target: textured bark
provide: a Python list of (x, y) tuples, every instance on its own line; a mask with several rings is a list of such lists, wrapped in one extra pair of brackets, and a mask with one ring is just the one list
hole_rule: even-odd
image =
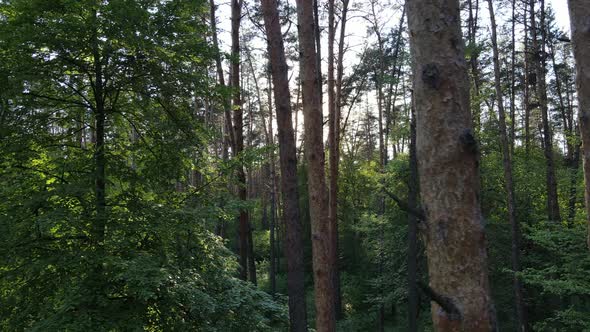
[(578, 93), (580, 132), (582, 140), (582, 154), (583, 168), (585, 183), (585, 203), (588, 216), (588, 235), (587, 242), (590, 250), (590, 3), (586, 0), (568, 0), (571, 25), (572, 39), (576, 64), (576, 85)]
[(323, 143), (322, 112), (317, 77), (318, 72), (314, 39), (314, 29), (313, 6), (311, 1), (303, 0), (297, 0), (298, 29), (300, 52), (300, 60), (303, 94), (303, 107), (305, 126), (305, 146), (308, 171), (308, 184), (312, 240), (313, 264), (317, 331), (335, 331), (335, 321), (333, 277), (334, 269), (332, 262), (333, 253), (334, 249), (330, 240), (330, 231), (327, 207), (328, 203), (328, 196), (325, 178), (325, 160)]
[(514, 298), (518, 331), (528, 331), (523, 300), (522, 284), (516, 273), (521, 271), (520, 256), (520, 226), (516, 216), (516, 202), (514, 190), (513, 179), (512, 164), (510, 152), (510, 147), (507, 130), (503, 96), (501, 84), (501, 71), (499, 59), (499, 53), (497, 41), (497, 28), (492, 0), (487, 0), (488, 4), (491, 26), (491, 33), (493, 53), (494, 77), (494, 83), (497, 103), (498, 105), (498, 113), (500, 136), (503, 159), (504, 183), (506, 193), (509, 222), (511, 226), (512, 236), (511, 259), (512, 269), (514, 271), (513, 278)]
[(495, 312), (489, 289), (484, 223), (479, 204), (478, 147), (474, 137), (469, 102), (469, 82), (460, 27), (459, 0), (414, 0), (406, 3), (408, 15), (410, 38), (414, 69), (414, 89), (416, 105), (417, 155), (422, 199), (427, 221), (424, 235), (430, 279), (430, 288), (445, 299), (445, 303), (450, 303), (458, 310), (448, 312), (435, 302), (431, 302), (434, 327), (436, 331), (496, 331)]
[(540, 28), (542, 36), (542, 41), (540, 46), (537, 36), (537, 30), (534, 6), (535, 1), (530, 1), (530, 8), (532, 40), (532, 49), (535, 59), (536, 84), (538, 101), (541, 109), (543, 133), (543, 145), (546, 164), (547, 209), (547, 216), (550, 221), (561, 221), (558, 201), (556, 175), (555, 174), (552, 137), (552, 133), (549, 122), (548, 113), (547, 91), (545, 75), (545, 56), (544, 47), (545, 43), (544, 10), (544, 1), (541, 0), (541, 9)]
[(288, 72), (283, 43), (276, 0), (262, 0), (261, 4), (265, 23), (273, 82), (275, 93), (275, 102), (277, 114), (278, 134), (280, 153), (281, 181), (283, 200), (283, 223), (286, 227), (285, 250), (288, 270), (287, 277), (289, 300), (290, 330), (294, 332), (307, 332), (306, 302), (305, 298), (302, 229), (299, 213), (299, 198), (297, 186), (297, 165), (295, 137), (292, 123)]

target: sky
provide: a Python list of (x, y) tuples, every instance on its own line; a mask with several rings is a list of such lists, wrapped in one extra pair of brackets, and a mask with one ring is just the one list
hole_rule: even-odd
[(566, 31), (569, 31), (570, 27), (569, 15), (568, 11), (567, 0), (549, 0), (549, 3), (555, 11), (557, 20), (559, 27)]
[[(356, 64), (365, 44), (372, 43), (376, 40), (376, 36), (367, 37), (368, 22), (361, 17), (367, 13), (360, 10), (350, 10), (347, 26), (347, 42), (348, 50), (344, 58), (345, 72), (351, 70), (352, 65)], [(220, 46), (224, 51), (229, 52), (231, 43), (230, 26), (231, 10), (230, 6), (231, 2), (227, 0), (217, 0), (218, 9), (217, 13)], [(378, 12), (379, 19), (383, 24), (382, 31), (389, 31), (393, 28), (398, 26), (402, 8), (394, 3), (401, 3), (401, 0), (384, 0), (377, 3), (385, 8)], [(554, 10), (558, 27), (568, 35), (570, 28), (567, 0), (546, 0), (546, 5), (552, 7)], [(511, 11), (510, 5), (498, 6), (500, 1), (494, 1), (498, 25), (508, 19)], [(481, 29), (489, 30), (489, 19), (487, 1), (480, 0), (480, 18), (479, 22)], [(254, 58), (264, 57), (263, 53), (266, 46), (261, 38), (252, 44)], [(327, 49), (326, 36), (323, 35), (322, 42), (323, 70), (327, 69), (326, 59)], [(350, 0), (350, 8), (354, 7), (356, 3), (367, 3), (363, 0)], [(302, 121), (303, 116), (299, 115), (299, 122), (296, 130), (301, 131)], [(296, 63), (289, 63), (293, 70), (297, 70)], [(259, 68), (264, 65), (262, 61), (256, 61)], [(243, 22), (248, 21), (249, 17), (243, 16)], [(296, 23), (296, 17), (291, 17), (292, 21)], [(260, 77), (261, 81), (266, 81), (266, 77)], [(285, 0), (290, 2), (294, 4), (294, 0)], [(384, 5), (390, 2), (395, 5)], [(291, 82), (293, 89), (296, 83)], [(374, 104), (370, 99), (367, 103)], [(328, 109), (324, 109), (325, 116)], [(321, 4), (326, 1), (320, 0)]]

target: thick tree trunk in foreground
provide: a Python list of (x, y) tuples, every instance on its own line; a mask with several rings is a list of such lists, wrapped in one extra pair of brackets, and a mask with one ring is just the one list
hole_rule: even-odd
[(297, 166), (295, 137), (292, 123), (288, 72), (276, 0), (262, 0), (261, 4), (265, 23), (275, 96), (280, 152), (281, 181), (283, 198), (283, 222), (286, 228), (285, 254), (287, 259), (288, 273), (287, 277), (289, 300), (290, 327), (293, 332), (307, 332), (306, 302), (305, 297), (303, 252), (302, 235), (302, 227), (299, 214), (299, 198), (297, 186)]
[(582, 142), (582, 155), (585, 184), (585, 203), (588, 216), (588, 235), (587, 242), (590, 250), (590, 3), (586, 0), (568, 0), (571, 25), (572, 39), (576, 64), (576, 84), (578, 96), (580, 131)]
[[(232, 28), (231, 32), (232, 38), (232, 45), (231, 49), (232, 61), (231, 82), (234, 89), (233, 94), (234, 126), (235, 144), (235, 156), (239, 155), (243, 150), (244, 145), (243, 140), (243, 116), (240, 86), (240, 65), (239, 60), (240, 48), (239, 31), (241, 19), (241, 12), (242, 0), (232, 0)], [(248, 249), (249, 243), (248, 239), (250, 230), (247, 210), (243, 208), (240, 212), (239, 220), (240, 264), (241, 269), (240, 276), (243, 280), (247, 280), (248, 276)], [(243, 166), (239, 166), (237, 171), (238, 185), (238, 193), (240, 200), (245, 202), (247, 198), (246, 178)]]
[(333, 285), (334, 266), (332, 262), (334, 253), (330, 235), (330, 228), (327, 208), (328, 204), (328, 196), (325, 178), (325, 160), (323, 142), (323, 123), (317, 77), (318, 72), (314, 39), (314, 28), (313, 5), (311, 1), (297, 0), (298, 29), (300, 52), (300, 60), (303, 94), (303, 107), (305, 126), (305, 146), (308, 171), (308, 183), (311, 224), (316, 315), (316, 330), (320, 332), (329, 331), (335, 331), (335, 293)]
[(469, 84), (460, 27), (459, 0), (414, 0), (406, 3), (408, 15), (411, 47), (414, 63), (414, 89), (416, 105), (417, 135), (417, 155), (423, 206), (428, 224), (424, 233), (430, 279), (430, 288), (448, 304), (444, 310), (436, 301), (432, 302), (432, 317), (436, 331), (496, 331), (495, 312), (489, 289), (484, 224), (479, 205), (478, 148), (473, 133), (469, 102)]
[(491, 25), (491, 31), (493, 54), (495, 93), (498, 106), (500, 136), (503, 158), (504, 180), (505, 189), (507, 197), (508, 217), (511, 226), (512, 236), (511, 261), (514, 273), (513, 278), (514, 296), (518, 331), (528, 331), (523, 300), (521, 280), (515, 274), (521, 270), (520, 259), (520, 227), (516, 215), (516, 202), (514, 190), (513, 179), (512, 164), (507, 130), (503, 96), (501, 84), (501, 71), (499, 59), (499, 53), (497, 41), (497, 30), (493, 5), (492, 0), (487, 0), (489, 10)]

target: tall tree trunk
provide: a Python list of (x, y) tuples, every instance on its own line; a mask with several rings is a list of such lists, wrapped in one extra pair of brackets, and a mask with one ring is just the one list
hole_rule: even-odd
[(314, 29), (315, 47), (316, 53), (317, 75), (317, 85), (319, 96), (319, 103), (323, 108), (323, 80), (321, 66), (322, 68), (321, 43), (321, 32), (319, 22), (320, 21), (319, 14), (319, 9), (318, 0), (313, 0)]
[(105, 136), (106, 115), (104, 78), (103, 67), (103, 60), (101, 56), (101, 51), (99, 46), (98, 25), (97, 21), (98, 13), (94, 9), (93, 14), (92, 22), (95, 26), (92, 41), (93, 64), (94, 76), (95, 74), (93, 88), (95, 105), (94, 109), (95, 125), (95, 150), (94, 154), (95, 170), (95, 199), (96, 219), (93, 228), (94, 240), (98, 247), (102, 249), (105, 236), (105, 232), (107, 220), (106, 212), (106, 171)]
[(475, 0), (475, 5), (473, 2), (474, 0), (468, 0), (468, 42), (471, 49), (470, 66), (473, 83), (473, 91), (475, 95), (475, 106), (473, 112), (475, 131), (479, 136), (482, 125), (481, 102), (480, 98), (481, 82), (479, 70), (479, 59), (478, 61), (479, 52), (477, 46), (477, 37), (479, 10), (479, 0)]
[(523, 12), (524, 47), (523, 57), (524, 75), (523, 93), (524, 125), (524, 136), (525, 156), (527, 160), (530, 154), (530, 87), (530, 60), (529, 52), (530, 54), (529, 39), (529, 25), (527, 20), (528, 12), (527, 4), (525, 4)]
[(313, 264), (316, 314), (316, 329), (321, 332), (326, 331), (335, 331), (335, 319), (334, 300), (335, 294), (333, 282), (334, 267), (332, 263), (334, 249), (331, 242), (329, 221), (326, 206), (328, 206), (328, 196), (325, 178), (325, 158), (323, 144), (323, 123), (317, 77), (318, 72), (314, 39), (314, 29), (313, 6), (311, 1), (297, 0), (298, 28), (300, 51), (300, 59), (303, 93), (303, 106), (305, 122), (305, 144), (308, 173), (308, 184), (312, 233)]
[(537, 96), (541, 109), (543, 133), (543, 142), (544, 154), (546, 162), (547, 209), (547, 216), (550, 221), (561, 221), (558, 201), (557, 186), (555, 171), (553, 151), (552, 136), (548, 115), (548, 108), (545, 72), (545, 54), (544, 50), (545, 42), (545, 35), (544, 0), (541, 0), (541, 13), (540, 28), (542, 36), (542, 41), (540, 46), (537, 36), (537, 31), (534, 6), (535, 1), (530, 1), (532, 42), (535, 66), (537, 86)]
[(568, 0), (569, 8), (573, 46), (576, 65), (576, 85), (578, 93), (580, 132), (582, 140), (582, 156), (585, 185), (585, 202), (588, 219), (588, 235), (587, 242), (589, 250), (590, 248), (590, 57), (590, 7), (587, 0)]
[[(417, 269), (417, 258), (418, 247), (417, 238), (418, 232), (416, 215), (412, 213), (408, 213), (408, 281), (408, 330), (411, 332), (418, 332), (418, 310)], [(408, 197), (408, 205), (412, 210), (417, 210), (419, 192), (418, 183), (418, 174), (416, 152), (416, 128), (415, 101), (412, 93), (411, 119), (410, 122), (410, 173)]]
[[(229, 148), (231, 147), (235, 154), (234, 143), (235, 140), (233, 131), (231, 113), (231, 100), (227, 97), (222, 100), (224, 112), (221, 128), (222, 136), (222, 159), (226, 162), (229, 158)], [(210, 0), (210, 16), (213, 45), (216, 51), (215, 59), (217, 76), (218, 78), (218, 83), (221, 87), (225, 87), (225, 80), (222, 65), (217, 34), (216, 19), (216, 7), (214, 0)], [(220, 217), (216, 234), (224, 238), (226, 237), (226, 222)]]
[[(242, 0), (232, 0), (231, 4), (232, 10), (232, 17), (231, 15), (232, 26), (231, 30), (232, 40), (231, 54), (232, 58), (232, 66), (231, 77), (233, 92), (234, 127), (235, 143), (235, 155), (237, 156), (242, 152), (244, 147), (243, 136), (243, 117), (240, 82), (240, 64), (239, 60), (240, 52), (240, 48), (239, 31), (241, 19)], [(240, 267), (241, 267), (240, 276), (243, 280), (247, 280), (248, 276), (248, 250), (249, 243), (248, 239), (250, 230), (248, 216), (248, 212), (245, 208), (241, 208), (239, 217)], [(237, 169), (238, 187), (238, 196), (244, 203), (247, 199), (247, 189), (244, 168), (241, 164)]]
[[(220, 86), (225, 87), (225, 81), (221, 59), (217, 34), (216, 19), (216, 7), (214, 0), (210, 0), (210, 15), (213, 45), (217, 51), (215, 57), (216, 69), (218, 78), (218, 82)], [(229, 145), (234, 149), (235, 139), (232, 125), (231, 108), (230, 102), (229, 98), (223, 98), (223, 106), (225, 118), (224, 144)], [(227, 147), (223, 150), (227, 153)]]
[(94, 176), (95, 210), (96, 214), (91, 227), (92, 243), (96, 251), (95, 253), (99, 259), (98, 263), (94, 265), (88, 279), (88, 287), (98, 290), (91, 298), (89, 302), (93, 305), (97, 305), (102, 300), (100, 291), (104, 286), (104, 278), (103, 265), (100, 259), (103, 258), (105, 249), (104, 244), (106, 227), (108, 220), (106, 205), (106, 165), (107, 161), (105, 152), (106, 146), (105, 141), (106, 135), (105, 131), (106, 123), (105, 86), (105, 75), (103, 69), (103, 58), (99, 43), (99, 32), (98, 13), (95, 8), (92, 13), (91, 21), (93, 32), (91, 41), (93, 64), (94, 81), (92, 86), (94, 94), (94, 116), (95, 134), (94, 157)]
[[(248, 229), (248, 272), (250, 281), (255, 285), (257, 285), (256, 267), (254, 251), (253, 234), (254, 229), (253, 225), (249, 220)], [(246, 143), (246, 147), (249, 148), (252, 146), (252, 137), (254, 117), (252, 110), (251, 95), (248, 93), (247, 98), (248, 122), (247, 126)], [(246, 169), (246, 189), (247, 187), (246, 199), (248, 200), (253, 197), (253, 180), (251, 167)], [(246, 75), (242, 66), (241, 68), (242, 74), (241, 78), (242, 82), (241, 86), (245, 86), (247, 91), (251, 90), (250, 83), (250, 79), (246, 79), (246, 85), (243, 81)], [(251, 72), (255, 82), (255, 87), (258, 89), (256, 75), (254, 69), (251, 67)], [(246, 46), (245, 53), (247, 54), (248, 60), (251, 64), (249, 51)]]
[(514, 150), (516, 135), (515, 129), (516, 123), (516, 103), (515, 105), (516, 90), (515, 68), (516, 56), (516, 0), (512, 0), (511, 5), (511, 29), (512, 27), (511, 36), (511, 53), (510, 80), (510, 121), (511, 119), (510, 127), (510, 131), (509, 142), (511, 150), (511, 154), (514, 154)]
[[(383, 89), (385, 70), (385, 58), (384, 41), (382, 37), (379, 25), (377, 12), (375, 7), (376, 1), (370, 1), (372, 20), (373, 30), (376, 35), (379, 54), (378, 61), (378, 67), (375, 67), (375, 80), (377, 97), (378, 119), (379, 160), (380, 172), (384, 172), (387, 155), (386, 142), (384, 138), (384, 94)], [(381, 229), (379, 236), (380, 249), (378, 267), (379, 276), (384, 279), (383, 268), (384, 264), (383, 257), (383, 229)], [(378, 328), (380, 332), (384, 331), (385, 310), (384, 303), (381, 303), (378, 316)], [(379, 198), (379, 215), (385, 214), (385, 206), (384, 195), (380, 193)], [(382, 293), (383, 284), (380, 287)]]
[(277, 5), (277, 0), (262, 0), (261, 2), (267, 36), (273, 82), (275, 93), (275, 102), (277, 115), (278, 135), (280, 152), (281, 183), (283, 198), (283, 223), (286, 228), (286, 237), (284, 242), (287, 261), (287, 278), (289, 301), (290, 329), (294, 332), (307, 332), (306, 302), (305, 298), (303, 248), (303, 232), (299, 212), (299, 197), (297, 183), (297, 166), (296, 145), (292, 121), (288, 73)]
[(459, 5), (459, 0), (443, 0), (436, 2), (428, 0), (414, 0), (406, 3), (407, 8), (414, 69), (414, 89), (416, 105), (417, 135), (417, 153), (422, 199), (428, 225), (424, 235), (428, 262), (431, 294), (437, 294), (438, 301), (432, 301), (432, 317), (436, 331), (496, 331), (495, 310), (490, 296), (484, 226), (479, 203), (478, 147), (474, 136), (469, 101), (469, 82), (464, 55), (464, 45), (461, 35)]
[(335, 269), (334, 284), (336, 295), (336, 300), (335, 307), (337, 318), (342, 318), (342, 306), (340, 280), (339, 261), (339, 241), (338, 237), (339, 231), (337, 215), (338, 215), (337, 208), (338, 179), (339, 175), (340, 148), (342, 101), (342, 95), (343, 73), (344, 69), (343, 64), (345, 36), (346, 30), (348, 8), (349, 0), (343, 0), (342, 4), (338, 50), (335, 99), (334, 117), (330, 123), (334, 126), (334, 132), (333, 143), (334, 149), (330, 153), (331, 159), (330, 163), (331, 171), (331, 197), (334, 197), (333, 201), (330, 201), (331, 207), (331, 215), (334, 219), (332, 221), (335, 236), (333, 244), (335, 255)]
[[(341, 303), (339, 274), (338, 231), (338, 183), (339, 161), (340, 148), (339, 144), (340, 126), (340, 101), (336, 98), (341, 98), (341, 87), (335, 84), (341, 84), (342, 76), (342, 65), (343, 47), (346, 19), (346, 9), (343, 9), (343, 14), (340, 22), (341, 27), (339, 51), (338, 56), (338, 83), (335, 77), (335, 61), (334, 46), (336, 30), (335, 21), (335, 11), (334, 0), (329, 0), (328, 5), (329, 22), (328, 31), (328, 89), (329, 133), (328, 137), (329, 153), (329, 217), (331, 230), (332, 244), (334, 251), (333, 264), (335, 269), (334, 273), (335, 309), (337, 318), (341, 317)], [(344, 1), (343, 6), (347, 6), (348, 0)]]
[[(270, 177), (271, 211), (270, 248), (271, 252), (270, 263), (271, 274), (270, 272), (271, 282), (271, 287), (276, 287), (276, 276), (279, 259), (278, 255), (277, 226), (277, 208), (276, 172), (275, 163), (275, 154), (274, 149), (271, 149), (269, 153)], [(267, 135), (267, 146), (274, 146), (273, 116), (272, 113), (273, 109), (272, 96), (273, 98), (272, 89), (272, 75), (271, 70), (272, 65), (269, 60), (267, 73), (267, 77), (269, 84), (267, 93), (268, 99), (268, 103), (269, 121)]]
[(494, 83), (499, 116), (499, 125), (501, 145), (502, 149), (505, 189), (507, 197), (508, 218), (511, 226), (512, 236), (511, 261), (513, 272), (513, 278), (514, 296), (518, 331), (528, 331), (523, 298), (522, 285), (517, 274), (521, 270), (520, 257), (520, 227), (516, 215), (516, 202), (514, 190), (513, 179), (512, 164), (506, 123), (506, 119), (501, 81), (501, 71), (499, 59), (499, 53), (497, 41), (497, 29), (494, 10), (492, 0), (487, 0), (488, 4), (491, 26), (491, 33), (493, 53), (494, 75)]

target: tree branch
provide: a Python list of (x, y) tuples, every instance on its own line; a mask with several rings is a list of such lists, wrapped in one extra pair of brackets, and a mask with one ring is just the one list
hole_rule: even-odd
[(428, 285), (427, 285), (422, 282), (418, 281), (417, 284), (424, 294), (429, 297), (429, 298), (440, 306), (448, 315), (449, 319), (454, 320), (461, 320), (462, 316), (460, 312), (451, 299), (443, 295), (439, 294), (435, 291)]
[(410, 207), (406, 202), (402, 200), (397, 196), (389, 191), (383, 187), (383, 191), (397, 204), (400, 209), (414, 215), (415, 216), (421, 221), (426, 221), (426, 217), (424, 213), (421, 209), (417, 209), (413, 207)]

